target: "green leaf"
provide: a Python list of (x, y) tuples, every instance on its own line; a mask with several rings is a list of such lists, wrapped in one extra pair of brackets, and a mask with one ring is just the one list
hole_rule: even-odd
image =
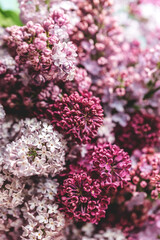
[(0, 6), (0, 26), (3, 27), (8, 27), (14, 25), (22, 26), (23, 25), (19, 17), (19, 14), (17, 12), (10, 10), (3, 10)]

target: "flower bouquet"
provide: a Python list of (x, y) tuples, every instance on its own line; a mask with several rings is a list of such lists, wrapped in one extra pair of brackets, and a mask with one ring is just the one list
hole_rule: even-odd
[(0, 28), (0, 240), (136, 240), (158, 240), (160, 236), (160, 84), (160, 23), (156, 20), (160, 13), (159, 1), (78, 0), (19, 0), (20, 18), (16, 25), (8, 24), (4, 21)]

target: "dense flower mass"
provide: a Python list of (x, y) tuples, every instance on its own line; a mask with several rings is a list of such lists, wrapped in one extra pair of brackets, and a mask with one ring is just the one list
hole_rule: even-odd
[(20, 16), (19, 20), (16, 12), (0, 9), (0, 67), (0, 240), (156, 240), (160, 239), (160, 60), (160, 27), (159, 23), (160, 7), (157, 0), (122, 0), (99, 0), (18, 0)]
[(52, 15), (41, 24), (34, 24), (31, 20), (24, 27), (13, 26), (7, 29), (8, 34), (5, 38), (8, 46), (12, 53), (19, 68), (25, 69), (27, 72), (28, 78), (23, 84), (27, 85), (29, 81), (33, 81), (33, 83), (37, 85), (46, 81), (59, 80), (57, 79), (71, 80), (73, 79), (75, 68), (74, 68), (76, 53), (76, 49), (72, 42), (68, 41), (69, 24), (65, 16), (62, 11), (54, 11)]
[[(59, 188), (58, 197), (58, 199), (60, 203), (60, 210), (65, 212), (65, 213), (69, 218), (73, 218), (73, 216), (76, 221), (82, 221), (87, 222), (98, 223), (101, 218), (105, 217), (105, 211), (108, 207), (109, 202), (110, 204), (110, 199), (105, 193), (105, 192), (101, 186), (100, 180), (92, 178), (90, 174), (86, 171), (80, 168), (77, 168), (76, 170), (72, 170), (68, 173), (65, 176), (63, 183)], [(74, 165), (73, 168), (74, 169)]]
[(131, 161), (127, 153), (125, 152), (117, 146), (116, 145), (112, 145), (108, 143), (103, 143), (105, 144), (92, 145), (88, 147), (88, 152), (84, 158), (84, 161), (82, 158), (81, 165), (86, 164), (85, 161), (87, 161), (89, 167), (89, 165), (91, 165), (91, 169), (100, 175), (102, 185), (108, 188), (115, 188), (115, 189), (120, 186), (123, 187), (123, 184), (127, 182), (129, 178), (129, 170), (131, 166)]
[(56, 181), (52, 179), (42, 179), (39, 183), (31, 188), (29, 192), (29, 196), (28, 201), (24, 204), (26, 205), (22, 208), (22, 212), (25, 220), (25, 225), (22, 226), (23, 230), (22, 239), (24, 240), (37, 239), (35, 240), (42, 239), (50, 240), (54, 237), (58, 239), (58, 236), (64, 227), (65, 223), (64, 217), (63, 214), (58, 211), (58, 206), (54, 203), (54, 199), (57, 191), (57, 187), (58, 185)]
[(133, 184), (136, 186), (140, 188), (145, 189), (148, 194), (151, 194), (151, 196), (153, 199), (157, 199), (160, 192), (160, 156), (159, 152), (155, 152), (153, 148), (144, 148), (143, 151), (138, 160), (138, 162), (136, 166), (134, 166), (130, 174), (131, 174)]
[(24, 187), (24, 181), (10, 174), (9, 172), (1, 170), (0, 175), (0, 208), (4, 208), (2, 207), (9, 208), (14, 208), (21, 204), (22, 204), (24, 197), (23, 189)]
[(99, 128), (103, 121), (103, 110), (100, 104), (99, 99), (95, 97), (89, 92), (84, 92), (80, 95), (77, 91), (69, 96), (66, 94), (64, 94), (61, 100), (55, 102), (55, 104), (49, 106), (47, 111), (49, 119), (51, 120), (51, 122), (56, 129), (68, 137), (69, 137), (74, 141), (81, 143), (86, 143), (96, 136), (98, 128)]
[(65, 157), (66, 143), (58, 132), (53, 131), (53, 127), (46, 122), (39, 122), (35, 119), (27, 119), (21, 122), (21, 131), (19, 132), (19, 136), (16, 140), (11, 143), (7, 145), (4, 155), (4, 169), (10, 169), (11, 172), (18, 177), (36, 175), (46, 175), (50, 174), (53, 176), (57, 173), (61, 171), (65, 162)]
[(145, 146), (155, 146), (159, 144), (160, 132), (160, 119), (151, 115), (147, 114), (140, 113), (136, 113), (131, 116), (131, 118), (129, 122), (128, 122), (127, 126), (123, 127), (119, 125), (115, 127), (115, 140), (116, 144), (125, 149), (125, 150), (130, 152), (138, 148), (142, 148)]

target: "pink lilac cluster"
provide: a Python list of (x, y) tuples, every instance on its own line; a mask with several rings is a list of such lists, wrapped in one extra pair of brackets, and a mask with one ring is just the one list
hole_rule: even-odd
[(73, 92), (77, 91), (81, 93), (82, 92), (90, 89), (92, 81), (88, 74), (87, 75), (87, 71), (84, 68), (76, 67), (74, 79), (74, 81), (68, 81), (66, 82), (64, 88), (65, 86), (65, 91), (68, 93), (75, 93)]
[(66, 143), (63, 139), (61, 134), (53, 130), (53, 127), (45, 121), (44, 122), (40, 122), (35, 119), (27, 119), (21, 121), (21, 128), (19, 133), (16, 139), (7, 145), (4, 154), (3, 159), (4, 169), (7, 169), (15, 175), (15, 176), (20, 177), (36, 175), (43, 175), (47, 176), (49, 173), (53, 176), (62, 170), (65, 163), (65, 157)]
[(96, 145), (91, 145), (87, 146), (87, 152), (85, 156), (81, 161), (81, 165), (83, 166), (83, 164), (87, 165), (89, 169), (90, 169), (97, 174), (99, 174), (99, 176), (101, 180), (101, 186), (102, 186), (108, 189), (116, 189), (120, 186), (122, 188), (124, 184), (128, 182), (129, 178), (129, 172), (131, 165), (131, 161), (129, 157), (128, 153), (125, 152), (116, 145), (112, 145), (109, 143), (100, 143)]
[(90, 222), (97, 224), (100, 220), (100, 219), (105, 217), (105, 212), (108, 207), (109, 202), (110, 204), (110, 199), (105, 192), (105, 188), (101, 187), (101, 182), (97, 179), (93, 178), (88, 171), (80, 167), (75, 168), (75, 166), (70, 165), (71, 170), (63, 176), (64, 178), (63, 182), (59, 189), (57, 197), (60, 204), (60, 210), (64, 212), (68, 218), (73, 218), (77, 221)]
[(91, 88), (94, 94), (95, 95), (101, 98), (102, 102), (106, 103), (113, 102), (113, 95), (123, 96), (125, 95), (126, 89), (132, 81), (132, 79), (128, 69), (137, 62), (140, 50), (138, 41), (134, 41), (130, 43), (126, 42), (121, 30), (120, 26), (113, 16), (113, 1), (100, 1), (102, 0), (91, 1), (89, 0), (84, 3), (83, 1), (74, 1), (77, 3), (78, 7), (77, 15), (80, 17), (80, 21), (76, 24), (72, 32), (71, 37), (72, 41), (78, 46), (78, 54), (79, 66), (83, 66), (91, 77), (92, 79), (92, 84)]
[(29, 21), (33, 21), (35, 23), (42, 23), (49, 15), (51, 13), (55, 10), (59, 9), (64, 11), (67, 12), (67, 16), (70, 21), (71, 19), (71, 23), (72, 25), (74, 21), (75, 23), (78, 21), (77, 16), (75, 13), (76, 9), (77, 11), (77, 7), (74, 3), (74, 0), (73, 2), (68, 0), (47, 0), (49, 1), (43, 0), (18, 0), (19, 4), (20, 12), (20, 17), (23, 23), (25, 24)]
[(157, 199), (160, 192), (160, 153), (155, 151), (153, 148), (144, 148), (143, 151), (138, 160), (137, 165), (135, 165), (132, 169), (130, 173), (132, 180), (132, 189), (133, 187), (138, 191), (142, 191), (140, 190), (147, 192), (153, 199)]
[(33, 83), (38, 85), (47, 81), (56, 81), (59, 79), (68, 80), (72, 80), (74, 76), (76, 56), (76, 48), (68, 39), (69, 24), (67, 19), (63, 13), (63, 11), (54, 11), (42, 24), (36, 23), (35, 25), (32, 21), (28, 21), (26, 25), (21, 27), (17, 26), (13, 26), (7, 29), (8, 34), (5, 38), (7, 45), (12, 53), (19, 68), (28, 72), (28, 79), (25, 79), (24, 85), (27, 85), (31, 80), (33, 85)]
[(129, 156), (121, 149), (117, 146), (106, 143), (105, 144), (91, 145), (87, 146), (86, 152), (85, 156), (80, 159), (78, 163), (79, 166), (70, 165), (70, 171), (64, 174), (65, 178), (63, 181), (63, 185), (59, 188), (58, 199), (60, 202), (60, 209), (65, 212), (68, 217), (73, 218), (77, 221), (80, 221), (98, 223), (101, 217), (105, 217), (105, 211), (108, 207), (112, 193), (119, 187), (123, 188), (129, 179), (129, 170), (131, 163)]
[(70, 139), (79, 143), (86, 143), (96, 136), (98, 129), (101, 125), (103, 121), (103, 110), (97, 97), (92, 96), (92, 92), (85, 91), (80, 94), (77, 92), (75, 92), (70, 95), (64, 94), (61, 99), (50, 105), (49, 106), (46, 114), (55, 128), (56, 129)]
[(20, 15), (21, 19), (25, 25), (28, 21), (32, 21), (36, 23), (36, 22), (41, 23), (46, 19), (49, 14), (48, 8), (49, 10), (50, 6), (50, 4), (55, 1), (54, 0), (50, 1), (40, 0), (33, 1), (25, 0), (19, 0), (18, 3), (19, 1), (20, 12), (21, 10)]
[(91, 1), (89, 0), (85, 2), (81, 1), (75, 1), (78, 7), (77, 15), (79, 16), (80, 20), (76, 25), (73, 30), (71, 35), (71, 39), (75, 42), (78, 47), (78, 58), (80, 63), (92, 74), (96, 76), (105, 68), (109, 66), (114, 60), (110, 56), (115, 54), (120, 49), (117, 49), (117, 42), (121, 37), (121, 33), (113, 17), (110, 13), (112, 12), (112, 1), (109, 0), (105, 1), (101, 0)]
[(159, 118), (152, 115), (140, 113), (141, 112), (136, 112), (138, 113), (133, 114), (125, 127), (120, 126), (119, 124), (116, 126), (114, 130), (115, 134), (115, 141), (117, 145), (125, 149), (126, 151), (131, 152), (136, 149), (141, 149), (146, 146), (154, 146), (159, 145), (160, 133), (160, 120)]

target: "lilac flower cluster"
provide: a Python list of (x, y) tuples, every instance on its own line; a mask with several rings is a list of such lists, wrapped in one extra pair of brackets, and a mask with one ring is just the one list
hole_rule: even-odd
[(73, 79), (75, 69), (74, 68), (76, 53), (76, 48), (68, 39), (69, 24), (65, 16), (62, 11), (54, 11), (52, 15), (47, 18), (42, 24), (35, 24), (30, 21), (23, 27), (14, 26), (7, 29), (8, 34), (5, 38), (7, 45), (12, 53), (19, 68), (25, 69), (29, 75), (27, 81), (23, 82), (26, 86), (30, 80), (31, 81), (36, 84), (40, 84), (46, 81), (51, 81), (60, 79), (69, 80)]
[(58, 206), (54, 203), (53, 203), (56, 193), (58, 185), (56, 181), (52, 179), (46, 178), (48, 179), (41, 179), (38, 184), (34, 186), (35, 185), (32, 186), (28, 193), (28, 200), (24, 203), (26, 204), (22, 207), (22, 211), (25, 221), (25, 223), (22, 228), (23, 228), (23, 232), (22, 237), (23, 240), (32, 239), (53, 239), (54, 236), (56, 239), (62, 230), (65, 224), (65, 222), (63, 214), (58, 211)]
[[(139, 158), (138, 164), (134, 167), (130, 173), (132, 178), (132, 181), (136, 188), (138, 186), (143, 189), (146, 189), (146, 192), (150, 194), (151, 198), (156, 199), (158, 198), (158, 194), (160, 193), (160, 156), (159, 152), (154, 152), (156, 151), (152, 148), (144, 148), (142, 153)], [(135, 155), (137, 158), (136, 154)]]
[[(65, 212), (66, 216), (70, 218), (74, 217), (76, 221), (84, 221), (84, 222), (88, 221), (94, 223), (98, 223), (101, 218), (105, 217), (105, 211), (108, 207), (108, 205), (110, 202), (110, 198), (106, 195), (104, 190), (101, 187), (101, 183), (98, 179), (94, 179), (88, 172), (78, 167), (76, 170), (72, 170), (68, 173), (65, 176), (65, 180), (64, 178), (63, 184), (59, 189), (58, 195), (58, 199), (60, 204), (60, 210)], [(74, 169), (74, 166), (70, 167)]]
[(4, 168), (9, 170), (15, 175), (19, 177), (37, 175), (43, 175), (47, 176), (49, 173), (53, 176), (58, 172), (62, 170), (65, 163), (65, 158), (66, 142), (62, 138), (62, 137), (58, 132), (54, 131), (52, 126), (46, 122), (39, 122), (35, 119), (25, 119), (27, 120), (22, 120), (21, 125), (21, 129), (16, 140), (9, 144), (8, 144), (4, 153)]
[(74, 141), (74, 140), (81, 143), (86, 143), (96, 136), (98, 128), (102, 124), (103, 112), (99, 99), (93, 96), (92, 97), (92, 93), (85, 91), (81, 95), (77, 92), (75, 92), (69, 96), (66, 94), (64, 94), (61, 100), (57, 101), (52, 105), (49, 105), (48, 110), (47, 108), (48, 117), (55, 128), (62, 133), (69, 137)]
[(122, 5), (118, 0), (52, 0), (18, 0), (20, 9), (21, 26), (13, 26), (5, 28), (0, 27), (0, 239), (5, 240), (116, 240), (157, 240), (160, 236), (160, 96), (160, 28), (156, 18), (160, 12), (160, 7), (156, 1), (124, 0)]

